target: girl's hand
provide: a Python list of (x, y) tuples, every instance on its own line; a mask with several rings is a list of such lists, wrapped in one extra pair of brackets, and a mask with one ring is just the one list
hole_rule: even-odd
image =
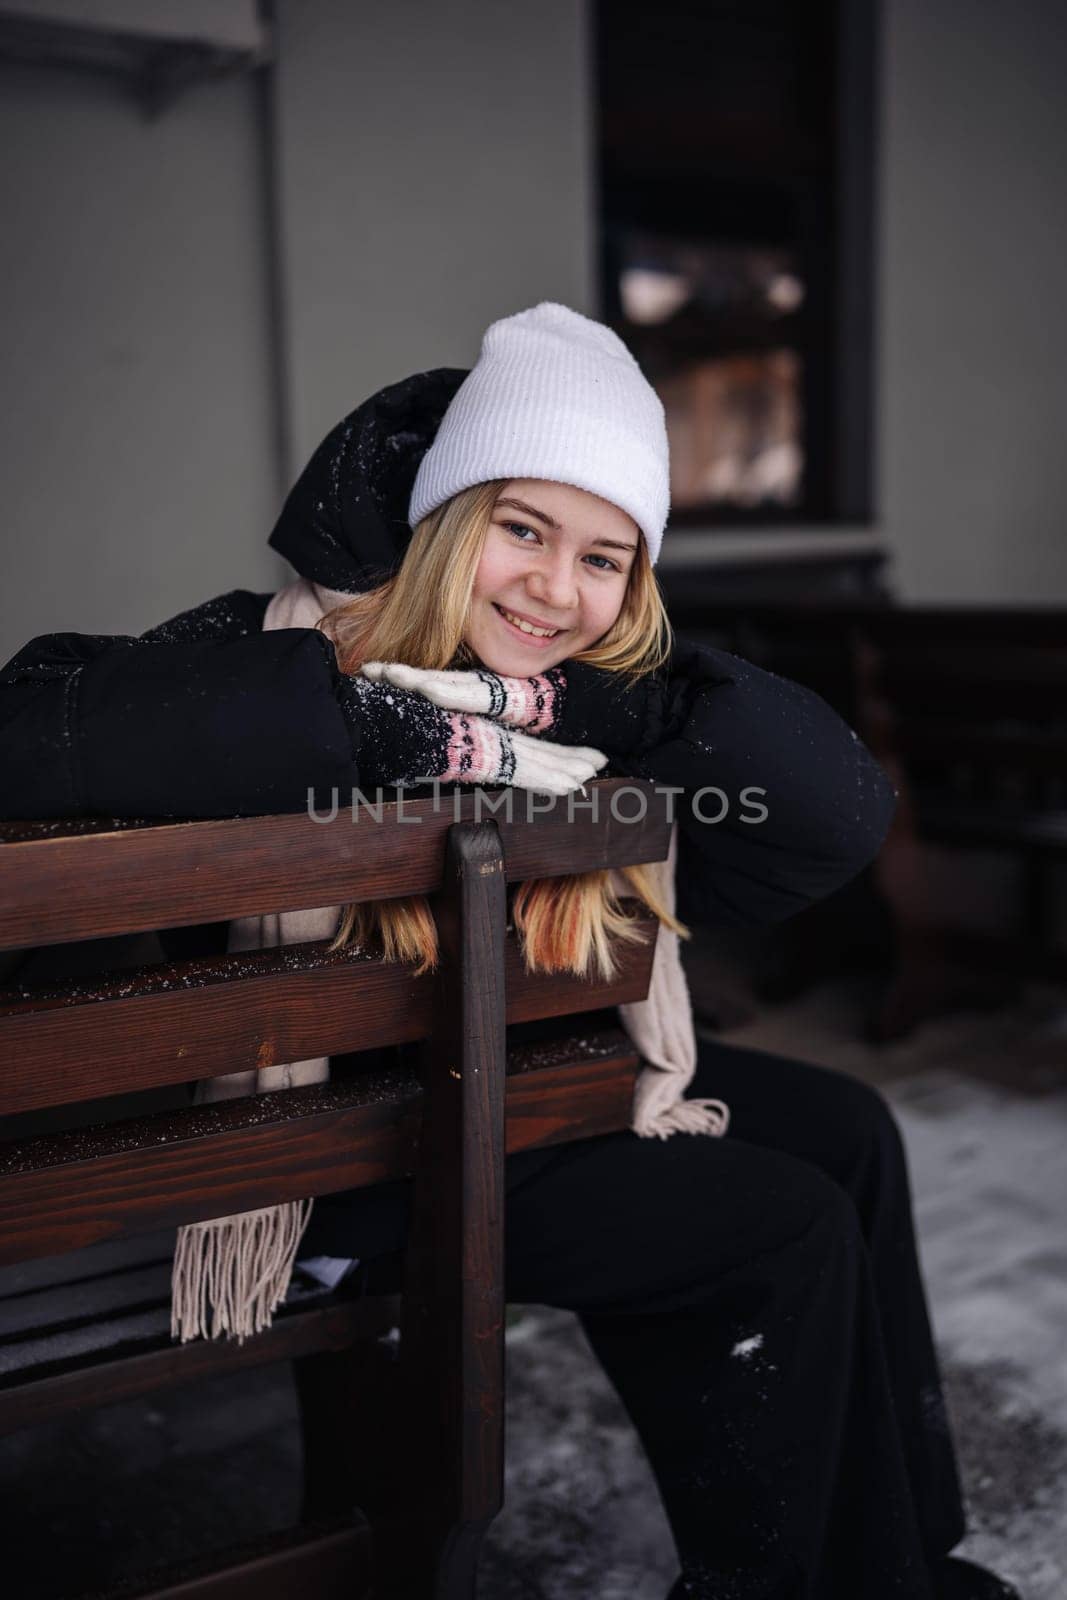
[(438, 707), (420, 692), (409, 690), (387, 680), (373, 681), (358, 675), (342, 675), (338, 697), (355, 740), (359, 782), (381, 784), (417, 784), (439, 779), (445, 782), (503, 784), (561, 796), (583, 787), (607, 763), (608, 757), (598, 749), (527, 736), (479, 714)]
[(570, 659), (538, 676), (527, 678), (504, 677), (483, 669), (453, 671), (418, 669), (399, 662), (366, 662), (361, 675), (375, 684), (412, 692), (445, 710), (486, 718), (503, 727), (522, 728), (525, 734), (547, 736), (565, 746), (595, 747), (616, 761), (638, 757), (673, 735), (682, 721), (673, 705), (677, 694), (685, 701), (690, 690), (684, 677), (672, 686), (666, 674), (646, 674), (635, 682), (625, 681), (620, 673)]
[(545, 674), (526, 678), (503, 677), (485, 669), (463, 670), (438, 670), (418, 669), (402, 663), (372, 661), (363, 664), (360, 675), (373, 682), (385, 682), (395, 687), (419, 692), (439, 707), (472, 715), (486, 716), (509, 727), (522, 728), (529, 734), (551, 731), (558, 718), (565, 688), (565, 674), (560, 666)]
[(590, 747), (565, 746), (546, 739), (532, 738), (523, 733), (502, 731), (501, 736), (510, 745), (514, 758), (514, 770), (510, 777), (495, 780), (517, 787), (541, 793), (563, 795), (584, 787), (608, 761), (607, 754)]

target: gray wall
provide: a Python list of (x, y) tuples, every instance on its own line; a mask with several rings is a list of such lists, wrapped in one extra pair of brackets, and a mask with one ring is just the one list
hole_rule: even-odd
[(247, 78), (193, 89), (156, 121), (144, 121), (127, 94), (107, 79), (64, 69), (0, 66), (0, 206), (7, 246), (0, 254), (0, 322), (4, 397), (0, 468), (3, 522), (0, 579), (0, 659), (36, 633), (57, 630), (136, 632), (195, 602), (234, 586), (269, 587), (278, 564), (261, 546), (275, 496), (270, 447), (262, 256), (253, 89)]
[(1067, 451), (1064, 447), (1064, 414), (1067, 407), (1067, 323), (1062, 304), (1067, 225), (1063, 172), (1067, 158), (1064, 7), (1054, 0), (887, 0), (884, 68), (879, 437), (880, 521), (894, 555), (897, 591), (910, 600), (1067, 603)]
[(578, 0), (545, 0), (528, 7), (487, 0), (391, 0), (390, 5), (354, 6), (347, 0), (284, 0), (279, 12), (278, 121), (295, 447), (301, 461), (333, 422), (374, 389), (420, 369), (473, 362), (486, 324), (540, 300), (555, 298), (587, 312), (594, 310), (592, 156), (585, 6)]
[(17, 246), (0, 263), (5, 392), (0, 464), (5, 522), (0, 569), (0, 661), (39, 631), (134, 632), (230, 587), (275, 588), (288, 571), (264, 544), (278, 509), (278, 469), (290, 479), (329, 426), (378, 386), (423, 367), (472, 362), (486, 323), (544, 297), (592, 310), (592, 194), (585, 7), (574, 0), (546, 0), (533, 11), (484, 0), (394, 0), (390, 6), (355, 6), (345, 0), (281, 0), (273, 109), (285, 407), (291, 440), (280, 468), (274, 429), (263, 132), (248, 76), (193, 88), (154, 121), (145, 121), (119, 85), (66, 70), (0, 66), (1, 207)]

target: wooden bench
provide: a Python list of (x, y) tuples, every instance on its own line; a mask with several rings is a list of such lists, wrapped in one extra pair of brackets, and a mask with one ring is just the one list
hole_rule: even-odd
[[(878, 1040), (898, 1039), (920, 1022), (961, 1005), (986, 1008), (1016, 1001), (1028, 973), (1063, 982), (1067, 967), (1055, 926), (1054, 862), (1067, 862), (1067, 614), (1060, 610), (959, 607), (892, 610), (868, 619), (854, 637), (858, 730), (894, 780), (900, 796), (893, 825), (876, 865), (876, 880), (893, 917), (894, 966), (889, 986), (870, 1023), (870, 1033)], [(968, 927), (944, 912), (927, 845), (951, 851), (986, 850), (1013, 856), (1019, 867), (1016, 887), (997, 928)]]
[[(647, 942), (619, 948), (619, 974), (609, 983), (526, 973), (506, 915), (506, 886), (518, 881), (665, 859), (670, 838), (665, 799), (648, 784), (645, 818), (620, 827), (610, 812), (618, 780), (597, 780), (600, 815), (538, 796), (538, 814), (475, 820), (471, 792), (383, 807), (381, 822), (346, 814), (317, 825), (304, 815), (157, 824), (104, 820), (0, 824), (0, 951), (24, 950), (280, 910), (419, 894), (431, 896), (443, 957), (435, 975), (347, 950), (329, 955), (324, 941), (20, 985), (17, 970), (0, 996), (0, 1112), (5, 1120), (0, 1175), (0, 1427), (7, 1431), (210, 1375), (273, 1361), (294, 1360), (305, 1445), (304, 1523), (283, 1536), (122, 1590), (155, 1597), (385, 1596), (472, 1597), (480, 1542), (503, 1502), (504, 1210), (506, 1154), (627, 1128), (638, 1061), (621, 1029), (573, 1034), (549, 1050), (504, 1051), (506, 1023), (589, 1011), (645, 997), (657, 924), (646, 913)], [(178, 1224), (411, 1176), (412, 1204), (400, 1294), (368, 1294), (358, 1273), (332, 1294), (296, 1286), (268, 1330), (246, 1341), (173, 1343), (169, 1335), (169, 1248)], [(415, 1062), (276, 1093), (83, 1125), (107, 1096), (161, 1090), (254, 1066), (416, 1042)]]

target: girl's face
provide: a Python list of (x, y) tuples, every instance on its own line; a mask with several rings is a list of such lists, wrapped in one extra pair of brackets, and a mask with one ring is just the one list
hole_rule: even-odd
[[(503, 488), (495, 506), (475, 578), (465, 640), (483, 666), (503, 676), (533, 676), (591, 647), (608, 631), (620, 613), (641, 532), (628, 514), (599, 496), (568, 485), (542, 480), (510, 480)], [(516, 619), (551, 633), (547, 638), (522, 631)]]

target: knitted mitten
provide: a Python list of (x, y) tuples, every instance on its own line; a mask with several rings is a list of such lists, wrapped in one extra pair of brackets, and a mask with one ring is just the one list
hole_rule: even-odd
[(355, 740), (359, 782), (378, 785), (440, 781), (511, 785), (544, 793), (565, 794), (583, 786), (605, 765), (608, 757), (597, 748), (567, 746), (519, 733), (488, 717), (440, 708), (424, 695), (385, 681), (376, 682), (357, 675), (345, 675), (340, 698)]
[(462, 670), (434, 670), (414, 668), (403, 663), (370, 661), (363, 664), (361, 671), (364, 678), (420, 693), (441, 708), (488, 717), (509, 727), (523, 728), (530, 734), (552, 732), (559, 717), (566, 686), (564, 670), (560, 667), (550, 669), (544, 674), (525, 678), (505, 677), (484, 669)]
[(529, 734), (549, 735), (565, 744), (593, 744), (610, 755), (638, 754), (663, 734), (663, 679), (648, 674), (634, 684), (625, 682), (620, 674), (571, 661), (529, 678), (505, 677), (487, 670), (425, 670), (399, 663), (365, 662), (361, 670), (364, 678), (419, 693), (441, 708), (487, 717), (506, 726), (524, 728)]

